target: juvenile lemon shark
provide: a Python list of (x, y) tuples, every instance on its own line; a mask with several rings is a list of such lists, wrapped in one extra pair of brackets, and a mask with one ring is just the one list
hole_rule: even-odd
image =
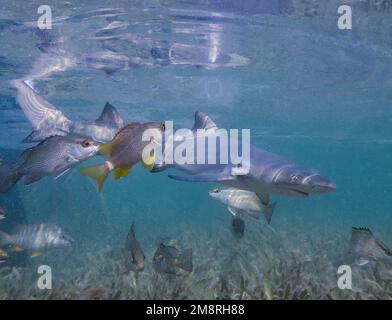
[(108, 103), (105, 105), (101, 115), (97, 120), (91, 122), (73, 121), (69, 119), (59, 110), (38, 94), (27, 80), (18, 80), (12, 81), (12, 85), (17, 89), (17, 94), (16, 98), (25, 115), (33, 126), (34, 130), (30, 135), (23, 140), (24, 143), (40, 142), (51, 136), (64, 136), (70, 134), (76, 134), (92, 138), (96, 141), (104, 143), (112, 140), (115, 134), (124, 126), (124, 122), (117, 111), (115, 107)]
[[(335, 183), (324, 177), (316, 171), (297, 164), (286, 159), (280, 156), (251, 145), (248, 167), (246, 171), (241, 171), (241, 165), (215, 163), (217, 164), (198, 164), (195, 160), (192, 165), (188, 163), (182, 164), (175, 163), (171, 164), (166, 164), (162, 161), (156, 163), (151, 172), (158, 172), (169, 168), (173, 168), (188, 173), (188, 175), (169, 175), (170, 178), (181, 181), (194, 182), (207, 182), (216, 183), (235, 188), (254, 192), (260, 199), (263, 206), (263, 212), (269, 224), (275, 207), (275, 203), (270, 203), (270, 194), (284, 195), (298, 197), (308, 197), (309, 195), (326, 193), (334, 190), (336, 187)], [(217, 125), (205, 114), (201, 112), (196, 112), (195, 117), (195, 123), (192, 129), (192, 133), (203, 131), (207, 137), (218, 129)], [(221, 148), (216, 147), (216, 159), (220, 159), (219, 155)], [(191, 139), (197, 139), (195, 134), (189, 136), (196, 137)]]

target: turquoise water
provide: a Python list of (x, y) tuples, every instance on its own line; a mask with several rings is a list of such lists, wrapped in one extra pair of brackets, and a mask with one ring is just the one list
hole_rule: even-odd
[[(391, 77), (392, 73), (392, 8), (375, 1), (352, 1), (354, 15), (353, 30), (339, 30), (336, 25), (338, 1), (245, 1), (240, 5), (233, 1), (142, 1), (133, 3), (97, 1), (82, 5), (75, 2), (50, 2), (55, 20), (52, 30), (40, 31), (34, 25), (39, 0), (26, 3), (1, 1), (0, 26), (0, 155), (8, 163), (15, 163), (26, 146), (19, 142), (33, 130), (15, 99), (16, 93), (10, 85), (11, 80), (36, 75), (35, 87), (39, 93), (73, 120), (92, 121), (98, 117), (106, 101), (114, 105), (126, 122), (172, 120), (177, 128), (191, 128), (195, 111), (204, 111), (222, 128), (250, 128), (253, 144), (315, 169), (336, 182), (337, 188), (334, 192), (305, 199), (276, 196), (277, 208), (270, 227), (262, 219), (256, 223), (246, 217), (245, 237), (239, 241), (231, 235), (231, 216), (224, 206), (210, 198), (207, 193), (217, 185), (189, 183), (170, 180), (165, 172), (153, 174), (137, 166), (128, 178), (117, 181), (109, 178), (102, 193), (98, 193), (94, 184), (76, 169), (56, 180), (49, 177), (28, 188), (19, 182), (10, 192), (0, 195), (0, 206), (8, 212), (8, 218), (0, 224), (2, 230), (9, 231), (19, 223), (56, 223), (77, 241), (71, 248), (53, 250), (31, 260), (26, 253), (13, 253), (7, 263), (0, 265), (0, 298), (120, 299), (149, 298), (317, 299), (340, 298), (389, 299), (392, 295), (390, 270), (377, 263), (361, 268), (353, 264), (353, 258), (349, 255), (351, 227), (368, 227), (386, 243), (391, 245), (392, 139)], [(176, 240), (183, 247), (193, 249), (194, 271), (169, 277), (155, 274), (151, 258), (162, 239)], [(121, 273), (123, 261), (121, 252), (131, 222), (135, 223), (137, 237), (146, 255), (146, 269), (138, 275)], [(48, 52), (52, 55), (67, 54), (73, 62), (73, 66), (40, 78), (33, 68), (42, 54)], [(342, 264), (351, 265), (353, 270), (353, 290), (343, 291), (337, 289), (337, 268)], [(37, 267), (42, 264), (52, 266), (53, 290), (43, 291), (36, 288)], [(115, 62), (92, 63), (97, 55), (109, 51), (117, 56)], [(114, 21), (123, 23), (121, 28), (96, 34)], [(99, 157), (79, 166), (100, 162)], [(111, 39), (96, 39), (103, 35), (115, 37)], [(51, 66), (47, 61), (41, 68)]]

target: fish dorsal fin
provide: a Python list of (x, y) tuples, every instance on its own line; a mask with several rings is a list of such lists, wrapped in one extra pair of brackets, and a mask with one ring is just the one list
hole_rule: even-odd
[(130, 130), (132, 130), (136, 128), (136, 127), (140, 125), (141, 124), (137, 122), (133, 122), (126, 125), (117, 132), (114, 137), (113, 140), (120, 138)]
[(373, 235), (370, 229), (365, 227), (353, 227), (353, 229), (352, 227), (353, 231), (359, 231), (366, 232), (372, 235)]
[(203, 129), (207, 130), (208, 129), (217, 128), (217, 126), (205, 113), (201, 112), (196, 112), (195, 115), (195, 121), (192, 130)]
[(96, 124), (103, 125), (110, 125), (120, 127), (124, 125), (124, 121), (123, 120), (120, 116), (117, 110), (114, 106), (107, 102), (105, 105), (101, 115), (100, 116), (95, 122)]

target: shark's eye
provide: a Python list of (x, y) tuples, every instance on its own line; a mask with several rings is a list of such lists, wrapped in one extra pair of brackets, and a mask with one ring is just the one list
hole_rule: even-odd
[(93, 144), (88, 140), (84, 140), (86, 141), (83, 141), (81, 145), (82, 145), (82, 147), (86, 148), (91, 146)]
[(215, 189), (214, 188), (213, 193), (219, 193), (219, 189)]
[(166, 127), (165, 128), (165, 124), (161, 124), (161, 130), (164, 131), (165, 131)]

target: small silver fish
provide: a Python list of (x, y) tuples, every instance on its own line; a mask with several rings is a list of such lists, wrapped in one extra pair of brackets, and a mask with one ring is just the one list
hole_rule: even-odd
[(32, 250), (33, 252), (32, 256), (36, 256), (41, 254), (44, 251), (51, 248), (58, 247), (67, 246), (74, 242), (74, 240), (63, 232), (62, 229), (55, 225), (47, 224), (41, 224), (37, 225), (24, 225), (17, 228), (14, 234), (8, 234), (0, 230), (0, 246), (11, 245), (13, 246), (15, 251)]
[(126, 267), (128, 271), (132, 270), (133, 271), (141, 271), (144, 269), (144, 265), (145, 257), (143, 252), (138, 241), (137, 240), (135, 234), (135, 228), (134, 224), (132, 224), (128, 233), (126, 241), (124, 253), (125, 253), (126, 263)]
[(228, 211), (235, 217), (239, 216), (240, 212), (244, 212), (251, 217), (255, 219), (259, 219), (260, 213), (264, 213), (265, 216), (268, 223), (271, 223), (272, 213), (274, 208), (274, 204), (270, 207), (264, 207), (259, 197), (254, 192), (250, 191), (233, 188), (226, 188), (224, 189), (215, 189), (210, 191), (209, 194), (211, 197), (218, 200), (227, 206)]
[(20, 163), (17, 170), (20, 175), (25, 177), (24, 181), (27, 186), (39, 180), (45, 176), (58, 176), (64, 173), (77, 164), (90, 158), (98, 153), (101, 143), (93, 140), (79, 137), (67, 136), (53, 136), (43, 141), (36, 146), (27, 150), (22, 154)]
[(362, 266), (366, 265), (371, 261), (375, 261), (380, 260), (385, 262), (392, 263), (392, 251), (381, 241), (374, 236), (370, 229), (366, 228), (357, 228), (353, 227), (352, 230), (351, 242), (353, 250), (357, 257), (356, 262), (357, 265)]

